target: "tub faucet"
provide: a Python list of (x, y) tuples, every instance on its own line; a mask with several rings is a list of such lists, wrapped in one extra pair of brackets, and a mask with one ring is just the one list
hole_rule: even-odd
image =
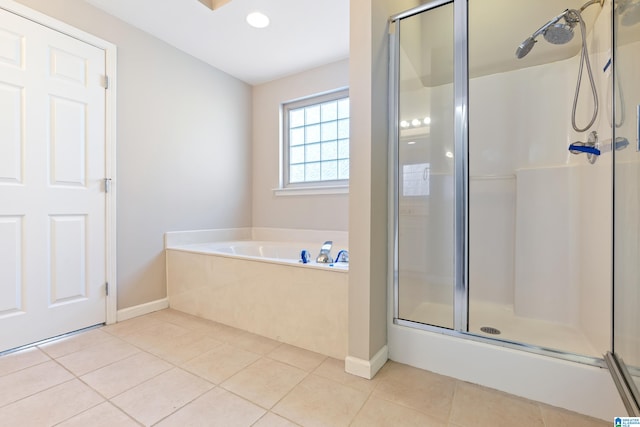
[(333, 259), (331, 258), (330, 253), (332, 246), (333, 241), (325, 241), (321, 248), (320, 252), (316, 259), (317, 264), (318, 263), (332, 263)]

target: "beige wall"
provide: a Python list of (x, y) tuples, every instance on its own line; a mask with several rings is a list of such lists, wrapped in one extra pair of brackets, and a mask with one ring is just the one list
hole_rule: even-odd
[(350, 75), (349, 79), (351, 103), (351, 147), (349, 213), (349, 240), (350, 262), (349, 297), (349, 339), (348, 352), (350, 357), (368, 361), (387, 343), (387, 289), (388, 243), (387, 239), (388, 217), (387, 165), (388, 161), (388, 17), (417, 5), (416, 0), (350, 0)]
[(253, 227), (266, 227), (347, 231), (348, 225), (348, 194), (300, 196), (275, 196), (272, 189), (278, 188), (280, 177), (279, 161), (280, 157), (280, 107), (285, 102), (332, 90), (349, 87), (349, 60), (344, 60), (253, 87)]
[(117, 247), (118, 310), (166, 297), (163, 233), (167, 231), (212, 228), (245, 227), (251, 225), (251, 88), (246, 84), (79, 0), (19, 0), (25, 5), (115, 44), (118, 49), (117, 92)]

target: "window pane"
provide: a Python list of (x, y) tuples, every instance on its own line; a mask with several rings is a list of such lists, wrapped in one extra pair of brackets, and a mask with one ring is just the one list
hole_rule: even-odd
[(292, 110), (289, 111), (289, 124), (290, 128), (298, 127), (304, 125), (304, 110), (305, 109), (301, 108), (300, 109)]
[(300, 163), (304, 163), (305, 158), (304, 157), (305, 151), (305, 147), (303, 146), (298, 146), (294, 147), (291, 147), (290, 152), (289, 163), (292, 164)]
[(349, 139), (338, 140), (338, 157), (341, 159), (345, 159), (349, 158)]
[(305, 116), (306, 114), (305, 123), (306, 125), (318, 123), (320, 122), (320, 108), (319, 104), (314, 106), (308, 107), (305, 108)]
[(342, 139), (343, 138), (349, 138), (349, 119), (347, 118), (348, 119), (343, 119), (338, 121), (338, 138)]
[(338, 179), (349, 179), (349, 160), (339, 160), (338, 163)]
[(328, 121), (337, 120), (337, 101), (331, 101), (321, 105), (321, 119), (323, 122)]
[(316, 163), (309, 163), (305, 164), (305, 180), (308, 181), (319, 181), (320, 179), (320, 163), (318, 162)]
[(342, 119), (343, 118), (348, 118), (349, 116), (349, 98), (345, 98), (343, 99), (338, 101), (338, 118)]
[(338, 151), (337, 147), (337, 143), (336, 141), (332, 141), (330, 142), (322, 143), (321, 152), (321, 156), (323, 161), (328, 160), (333, 160), (337, 159)]
[(295, 129), (291, 129), (290, 134), (290, 140), (289, 144), (292, 146), (304, 144), (304, 137), (305, 133), (304, 128), (299, 128)]
[(334, 180), (338, 179), (337, 165), (337, 161), (331, 161), (327, 162), (321, 162), (321, 172), (322, 180)]
[(300, 182), (304, 182), (305, 179), (304, 174), (304, 164), (300, 164), (302, 165), (293, 165), (290, 167), (289, 180), (291, 183)]
[(305, 159), (306, 162), (311, 162), (320, 161), (320, 144), (314, 144), (310, 145), (305, 145), (306, 150), (306, 154)]
[(306, 129), (306, 144), (310, 143), (319, 142), (320, 140), (320, 125), (315, 125), (311, 126), (307, 126)]
[(324, 141), (333, 140), (337, 139), (337, 122), (333, 121), (332, 122), (322, 123), (322, 131), (321, 140)]

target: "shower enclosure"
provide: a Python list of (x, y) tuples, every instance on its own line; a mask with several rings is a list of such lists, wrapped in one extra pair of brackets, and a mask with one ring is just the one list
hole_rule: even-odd
[(391, 18), (391, 96), (392, 134), (394, 317), (394, 323), (590, 364), (604, 365), (603, 354), (619, 365), (630, 387), (640, 371), (640, 289), (640, 155), (639, 150), (640, 76), (640, 0), (542, 0), (527, 3), (503, 0), (432, 1)]

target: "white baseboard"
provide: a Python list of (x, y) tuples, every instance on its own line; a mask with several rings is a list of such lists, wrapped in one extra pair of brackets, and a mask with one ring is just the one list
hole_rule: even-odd
[(169, 303), (168, 298), (164, 298), (158, 300), (127, 308), (123, 309), (117, 311), (117, 322), (125, 321), (129, 319), (147, 314), (160, 310), (165, 309), (169, 307)]
[(345, 357), (345, 372), (368, 379), (372, 379), (385, 363), (388, 359), (388, 348), (385, 344), (373, 357), (371, 360), (366, 360), (350, 356)]

